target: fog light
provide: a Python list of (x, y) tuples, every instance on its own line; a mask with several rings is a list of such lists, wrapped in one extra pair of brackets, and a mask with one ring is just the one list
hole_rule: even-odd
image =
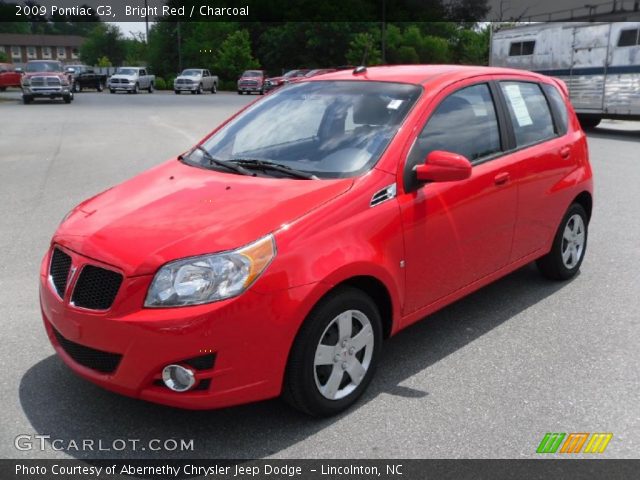
[(167, 366), (163, 369), (162, 376), (164, 384), (170, 389), (177, 392), (184, 392), (192, 388), (195, 383), (195, 379), (194, 372), (191, 370), (182, 366), (173, 364)]

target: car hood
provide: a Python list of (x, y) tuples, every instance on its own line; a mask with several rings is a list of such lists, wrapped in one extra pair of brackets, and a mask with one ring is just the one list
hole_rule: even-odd
[(204, 77), (200, 76), (183, 76), (181, 75), (175, 78), (177, 79), (174, 80), (182, 79), (186, 79), (196, 81), (202, 80), (201, 79)]
[(120, 268), (129, 276), (153, 274), (159, 266), (174, 259), (229, 250), (245, 245), (273, 232), (350, 189), (353, 183), (353, 179), (318, 180), (254, 177), (225, 173), (188, 166), (176, 160), (172, 160), (137, 176), (78, 205), (61, 225), (55, 235), (53, 241), (83, 255)]
[(110, 77), (111, 78), (116, 78), (121, 79), (119, 78), (126, 79), (133, 79), (137, 77), (137, 75), (129, 75), (119, 74), (115, 74)]
[(23, 74), (24, 78), (41, 77), (55, 77), (64, 78), (66, 77), (65, 73), (61, 72), (28, 72)]

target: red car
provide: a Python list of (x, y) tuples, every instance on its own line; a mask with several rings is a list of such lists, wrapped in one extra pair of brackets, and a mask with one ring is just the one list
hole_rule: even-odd
[(5, 91), (7, 87), (20, 87), (22, 74), (20, 71), (16, 71), (14, 65), (5, 63), (0, 63), (0, 91)]
[(266, 92), (271, 91), (288, 83), (292, 80), (298, 78), (303, 78), (309, 70), (307, 69), (297, 69), (293, 70), (287, 71), (284, 75), (275, 77), (269, 77), (265, 79), (264, 84), (264, 91)]
[(36, 60), (27, 62), (25, 73), (21, 78), (22, 96), (24, 105), (32, 103), (34, 99), (42, 98), (53, 99), (59, 98), (69, 105), (73, 99), (73, 76), (70, 71), (66, 71), (61, 62), (50, 60)]
[(378, 364), (383, 340), (448, 304), (535, 260), (545, 276), (563, 281), (577, 274), (585, 254), (593, 188), (586, 140), (560, 80), (519, 70), (462, 66), (397, 66), (341, 71), (292, 84), (247, 107), (219, 127), (189, 151), (77, 205), (62, 221), (41, 264), (40, 297), (45, 328), (57, 353), (73, 371), (96, 384), (122, 394), (177, 407), (207, 409), (283, 396), (294, 406), (313, 415), (331, 415), (348, 407), (364, 392)]

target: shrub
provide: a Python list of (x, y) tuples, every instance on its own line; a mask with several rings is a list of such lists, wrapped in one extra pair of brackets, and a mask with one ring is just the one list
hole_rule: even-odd
[(166, 84), (165, 80), (161, 77), (156, 77), (155, 82), (155, 88), (158, 90), (166, 90)]

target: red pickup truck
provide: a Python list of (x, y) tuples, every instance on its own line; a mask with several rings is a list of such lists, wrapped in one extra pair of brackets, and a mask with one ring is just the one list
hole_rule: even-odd
[(0, 91), (5, 91), (7, 87), (21, 87), (21, 78), (22, 74), (21, 72), (17, 72), (12, 64), (4, 63), (0, 63)]
[(264, 94), (264, 90), (265, 72), (261, 70), (246, 70), (237, 81), (237, 93), (240, 94), (256, 92), (260, 94)]

